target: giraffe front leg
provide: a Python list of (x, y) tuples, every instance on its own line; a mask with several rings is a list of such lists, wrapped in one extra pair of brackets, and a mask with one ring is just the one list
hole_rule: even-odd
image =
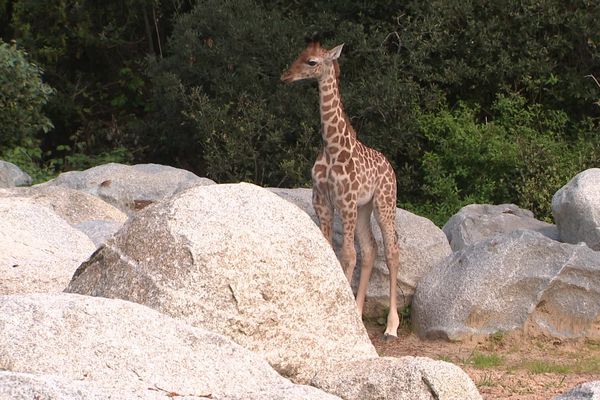
[(368, 203), (358, 208), (358, 216), (357, 220), (356, 233), (361, 253), (360, 279), (356, 297), (356, 301), (359, 312), (362, 316), (368, 287), (377, 254), (377, 244), (373, 236), (370, 219), (372, 212), (372, 204)]
[(357, 217), (356, 204), (346, 204), (344, 208), (341, 208), (341, 212), (343, 228), (343, 240), (340, 257), (340, 261), (347, 279), (349, 283), (351, 283), (356, 263), (356, 251), (354, 245), (354, 241)]
[(317, 185), (313, 185), (313, 193), (312, 197), (313, 207), (318, 218), (321, 231), (331, 246), (332, 244), (332, 233), (333, 217), (334, 213), (333, 208), (322, 189)]

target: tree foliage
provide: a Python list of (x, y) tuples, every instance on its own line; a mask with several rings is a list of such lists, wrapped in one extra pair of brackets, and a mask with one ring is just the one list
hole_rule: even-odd
[(303, 37), (319, 33), (325, 47), (345, 43), (341, 61), (341, 90), (346, 109), (361, 140), (385, 153), (398, 173), (399, 204), (428, 215), (440, 223), (467, 202), (515, 202), (548, 219), (551, 195), (575, 173), (599, 162), (600, 90), (590, 76), (600, 77), (600, 3), (594, 0), (408, 1), (400, 3), (389, 0), (360, 1), (268, 0), (121, 0), (116, 2), (5, 0), (0, 5), (0, 35), (6, 41), (15, 39), (45, 71), (44, 79), (57, 91), (43, 110), (55, 126), (46, 136), (35, 162), (57, 170), (79, 168), (108, 159), (166, 163), (188, 169), (221, 182), (247, 180), (270, 186), (303, 186), (308, 184), (310, 167), (320, 144), (318, 99), (314, 82), (283, 86), (278, 77), (303, 47)]
[(36, 140), (38, 131), (47, 132), (52, 126), (51, 121), (44, 115), (42, 108), (53, 92), (51, 87), (42, 82), (41, 76), (42, 72), (38, 66), (28, 61), (26, 53), (0, 40), (0, 94), (0, 149), (24, 144)]

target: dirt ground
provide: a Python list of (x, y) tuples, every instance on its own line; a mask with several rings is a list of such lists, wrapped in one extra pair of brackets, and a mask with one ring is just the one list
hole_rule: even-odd
[(366, 323), (369, 335), (380, 356), (424, 356), (453, 363), (461, 367), (473, 380), (485, 400), (508, 399), (531, 400), (548, 400), (559, 394), (564, 393), (581, 383), (594, 380), (600, 380), (600, 342), (582, 341), (565, 341), (540, 338), (526, 339), (513, 335), (495, 335), (490, 338), (460, 343), (437, 340), (422, 341), (407, 329), (402, 329), (397, 340), (386, 342), (382, 340), (383, 327), (374, 323)]

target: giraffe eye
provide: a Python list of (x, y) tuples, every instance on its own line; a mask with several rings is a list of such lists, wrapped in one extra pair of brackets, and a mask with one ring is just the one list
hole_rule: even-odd
[(309, 66), (313, 66), (317, 65), (317, 61), (310, 59), (312, 60), (308, 60), (307, 63)]

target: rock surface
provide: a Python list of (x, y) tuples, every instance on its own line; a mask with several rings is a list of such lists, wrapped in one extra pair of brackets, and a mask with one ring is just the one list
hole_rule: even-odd
[(346, 400), (381, 399), (410, 400), (424, 400), (447, 399), (473, 400), (482, 399), (475, 385), (464, 371), (452, 364), (421, 357), (405, 357), (397, 358), (383, 357), (375, 359), (339, 364), (319, 372), (313, 379), (311, 384)]
[(91, 168), (84, 171), (72, 171), (63, 173), (53, 180), (40, 184), (44, 186), (61, 186), (83, 191), (99, 197), (123, 211), (129, 214), (150, 204), (168, 198), (174, 194), (193, 186), (215, 184), (211, 179), (201, 178), (189, 171), (168, 166), (155, 164), (139, 164), (130, 166), (116, 163), (110, 163)]
[(97, 197), (84, 192), (64, 187), (46, 186), (39, 185), (34, 187), (20, 188), (0, 189), (0, 203), (4, 197), (21, 198), (28, 202), (46, 207), (53, 211), (72, 226), (87, 235), (97, 248), (116, 233), (127, 219), (127, 215), (115, 207)]
[[(451, 253), (451, 249), (443, 232), (429, 220), (398, 208), (396, 214), (396, 230), (398, 234), (401, 258), (401, 264), (397, 280), (399, 290), (397, 302), (400, 309), (411, 304), (415, 288), (419, 279)], [(372, 227), (378, 247), (378, 253), (368, 289), (364, 313), (366, 317), (380, 317), (386, 315), (386, 310), (389, 306), (389, 273), (385, 262), (383, 241), (378, 225), (372, 217)], [(318, 219), (312, 205), (312, 189), (293, 189), (269, 188), (275, 193), (290, 202), (296, 205), (310, 216), (318, 226)], [(342, 227), (340, 218), (337, 214), (334, 223), (334, 232), (333, 239), (335, 250), (340, 249), (342, 241)], [(357, 246), (357, 266), (352, 284), (355, 293), (357, 289), (360, 275), (360, 252)]]
[[(295, 385), (278, 375), (264, 360), (222, 336), (188, 325), (143, 306), (124, 301), (61, 293), (0, 296), (0, 343), (0, 370), (12, 372), (0, 374), (0, 393), (14, 393), (14, 382), (30, 382), (27, 386), (16, 388), (25, 394), (41, 392), (47, 395), (58, 393), (60, 399), (95, 399), (98, 392), (105, 392), (105, 398), (169, 399), (174, 397), (185, 399), (298, 399), (333, 400), (338, 398), (311, 387)], [(74, 392), (81, 397), (69, 397)]]
[[(33, 374), (4, 371), (0, 371), (0, 400), (105, 400), (109, 396), (110, 388), (103, 388), (97, 387), (92, 383), (81, 381), (66, 379), (61, 377), (50, 375), (37, 375)], [(134, 396), (134, 393), (110, 393), (110, 400), (125, 400)]]
[(568, 392), (558, 396), (554, 397), (554, 400), (600, 400), (600, 381), (593, 381), (591, 382), (587, 382), (577, 386)]
[(592, 168), (578, 174), (554, 194), (552, 201), (552, 212), (560, 234), (561, 241), (569, 243), (585, 242), (589, 247), (595, 250), (600, 250), (600, 168)]
[(62, 291), (67, 285), (78, 266), (94, 252), (95, 247), (91, 240), (83, 233), (74, 228), (49, 208), (21, 197), (6, 197), (0, 199), (0, 294)]
[(472, 244), (499, 234), (504, 234), (521, 229), (525, 229), (539, 232), (555, 240), (559, 240), (557, 226), (535, 219), (531, 211), (520, 208), (513, 204), (490, 205), (486, 204), (471, 204), (460, 209), (458, 213), (452, 216), (442, 229), (446, 235), (454, 252)]
[(415, 296), (412, 309), (413, 327), (420, 337), (460, 340), (473, 335), (487, 335), (495, 332), (520, 330), (530, 335), (542, 334), (553, 337), (568, 338), (586, 337), (595, 340), (600, 339), (600, 254), (585, 246), (560, 243), (533, 231), (514, 231), (506, 235), (497, 236), (475, 244), (455, 253), (420, 281)]
[(0, 160), (0, 188), (3, 188), (19, 186), (28, 186), (32, 184), (32, 178), (28, 174), (23, 171), (16, 165), (6, 161)]
[(300, 382), (307, 382), (316, 371), (331, 363), (371, 358), (377, 355), (367, 335), (359, 315), (350, 289), (335, 255), (317, 227), (304, 212), (266, 190), (250, 184), (197, 186), (143, 210), (130, 219), (114, 238), (78, 269), (68, 288), (70, 292), (123, 299), (145, 304), (164, 313), (229, 337), (246, 348), (261, 354), (281, 373)]
[(27, 198), (29, 202), (41, 205), (50, 209), (74, 226), (83, 222), (90, 221), (113, 221), (122, 224), (128, 219), (127, 215), (115, 207), (102, 200), (95, 196), (76, 190), (65, 187), (59, 187), (38, 185), (34, 187), (24, 188), (0, 189), (0, 198), (13, 197)]

